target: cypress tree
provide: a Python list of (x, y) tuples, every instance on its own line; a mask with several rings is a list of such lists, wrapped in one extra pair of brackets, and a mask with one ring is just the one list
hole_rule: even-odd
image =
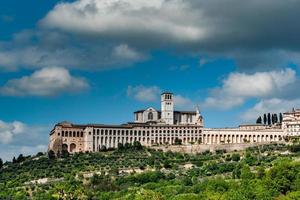
[(267, 116), (268, 125), (271, 125), (271, 114), (269, 112)]
[(271, 124), (274, 124), (275, 120), (274, 115), (273, 113), (271, 116)]
[(3, 165), (3, 161), (0, 157), (0, 169), (2, 169)]
[(256, 124), (262, 124), (262, 120), (261, 116), (259, 116), (256, 121)]
[(282, 123), (282, 119), (283, 119), (282, 113), (280, 113), (279, 116), (279, 122)]
[(265, 113), (264, 116), (264, 120), (263, 118), (264, 121), (265, 126), (267, 122), (267, 117)]
[(276, 114), (274, 114), (275, 119), (275, 123), (278, 123), (278, 115)]
[(16, 163), (17, 162), (15, 157), (13, 157), (12, 163)]

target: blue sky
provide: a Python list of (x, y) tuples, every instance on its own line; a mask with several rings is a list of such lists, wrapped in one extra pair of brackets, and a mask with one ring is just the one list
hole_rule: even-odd
[(177, 110), (190, 110), (199, 105), (207, 127), (227, 127), (236, 126), (242, 123), (254, 123), (257, 117), (266, 112), (279, 113), (300, 105), (300, 96), (295, 92), (299, 87), (299, 43), (300, 28), (295, 21), (300, 15), (296, 8), (299, 3), (289, 0), (283, 4), (280, 0), (251, 1), (245, 5), (237, 0), (225, 1), (203, 1), (155, 0), (151, 1), (133, 0), (84, 0), (70, 1), (2, 0), (0, 7), (0, 156), (6, 160), (19, 153), (30, 154), (46, 150), (49, 132), (55, 123), (66, 120), (76, 123), (98, 123), (119, 124), (133, 120), (132, 112), (149, 106), (160, 108), (159, 94), (164, 91), (172, 91), (175, 95)]

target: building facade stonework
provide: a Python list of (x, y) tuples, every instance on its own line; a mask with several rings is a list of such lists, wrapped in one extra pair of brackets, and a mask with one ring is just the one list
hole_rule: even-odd
[(241, 125), (235, 128), (204, 128), (203, 118), (200, 113), (199, 108), (194, 111), (178, 111), (174, 110), (173, 93), (163, 93), (161, 96), (161, 109), (160, 111), (152, 107), (134, 112), (134, 122), (130, 122), (126, 124), (118, 125), (90, 124), (80, 125), (67, 122), (62, 122), (55, 125), (50, 134), (49, 150), (52, 150), (57, 153), (67, 149), (70, 153), (79, 152), (96, 152), (106, 148), (117, 148), (119, 143), (123, 144), (139, 141), (142, 145), (147, 146), (173, 145), (179, 142), (184, 145), (191, 144), (204, 144), (209, 145), (228, 144), (259, 143), (278, 142), (283, 141), (285, 136), (290, 135), (289, 128), (293, 124), (295, 120), (298, 120), (296, 124), (300, 127), (300, 110), (297, 110), (298, 114), (296, 119), (291, 117), (293, 115), (284, 113), (283, 121), (283, 125), (269, 126), (259, 124), (249, 125)]
[(282, 127), (285, 133), (285, 135), (290, 136), (300, 136), (300, 109), (293, 109), (292, 111), (288, 112), (287, 112), (283, 114)]

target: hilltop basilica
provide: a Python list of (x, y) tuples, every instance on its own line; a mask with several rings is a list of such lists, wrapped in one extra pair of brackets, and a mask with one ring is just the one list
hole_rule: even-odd
[(50, 134), (49, 150), (53, 150), (56, 153), (65, 149), (71, 153), (78, 152), (94, 152), (109, 148), (117, 148), (118, 144), (132, 143), (138, 140), (142, 145), (147, 146), (174, 145), (176, 141), (184, 145), (199, 144), (213, 145), (230, 144), (256, 143), (277, 142), (283, 141), (284, 137), (289, 136), (298, 136), (300, 133), (300, 110), (295, 110), (283, 114), (283, 123), (270, 126), (259, 124), (241, 125), (235, 128), (204, 128), (203, 118), (198, 108), (194, 111), (178, 111), (174, 110), (174, 95), (169, 92), (161, 93), (161, 110), (157, 110), (152, 107), (134, 112), (134, 122), (130, 122), (126, 124), (118, 125), (92, 124), (74, 124), (67, 122), (62, 122), (55, 125)]

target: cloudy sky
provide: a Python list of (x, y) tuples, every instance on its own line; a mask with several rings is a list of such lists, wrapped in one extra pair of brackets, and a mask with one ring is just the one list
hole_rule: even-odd
[(77, 123), (100, 123), (117, 124), (127, 122), (133, 119), (132, 112), (148, 106), (159, 108), (159, 94), (163, 91), (172, 91), (175, 95), (176, 109), (190, 110), (199, 105), (205, 120), (205, 127), (225, 127), (236, 126), (241, 123), (253, 123), (260, 114), (267, 112), (282, 112), (300, 106), (299, 79), (300, 49), (299, 0), (254, 0), (250, 1), (230, 0), (150, 0), (84, 0), (70, 1), (2, 0), (0, 7), (0, 155), (5, 161), (20, 153), (30, 154), (46, 150), (49, 132), (55, 123), (65, 120)]

